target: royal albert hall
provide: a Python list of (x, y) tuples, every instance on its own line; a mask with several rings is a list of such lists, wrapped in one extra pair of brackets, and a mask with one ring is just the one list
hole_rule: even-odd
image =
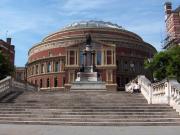
[(34, 84), (38, 85), (41, 90), (69, 90), (72, 84), (75, 80), (77, 75), (83, 63), (83, 51), (85, 47), (86, 41), (86, 34), (90, 34), (92, 39), (92, 43), (91, 44), (94, 51), (95, 49), (95, 64), (96, 70), (99, 74), (101, 80), (105, 82), (108, 90), (123, 90), (126, 83), (140, 74), (144, 74), (148, 76), (149, 73), (144, 69), (144, 59), (148, 58), (152, 58), (155, 53), (156, 53), (156, 49), (150, 44), (145, 42), (141, 37), (136, 34), (125, 29), (115, 24), (109, 22), (97, 21), (83, 21), (74, 23), (66, 27), (61, 30), (47, 36), (39, 43), (35, 45), (30, 49), (28, 53), (27, 72), (27, 81)]

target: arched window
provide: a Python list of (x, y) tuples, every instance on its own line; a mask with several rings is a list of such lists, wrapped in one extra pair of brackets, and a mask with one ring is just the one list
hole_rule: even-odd
[(37, 80), (35, 80), (35, 85), (37, 85)]
[(51, 72), (51, 64), (52, 63), (48, 62), (47, 67), (47, 72)]
[(63, 88), (66, 81), (65, 77), (63, 75), (63, 77), (62, 84)]
[(58, 83), (58, 81), (57, 77), (54, 77), (54, 87), (57, 87)]
[(44, 64), (41, 64), (41, 73), (44, 73)]
[(47, 87), (50, 87), (50, 81), (48, 77), (46, 84)]
[(43, 85), (42, 80), (41, 78), (40, 80), (40, 87), (41, 89)]

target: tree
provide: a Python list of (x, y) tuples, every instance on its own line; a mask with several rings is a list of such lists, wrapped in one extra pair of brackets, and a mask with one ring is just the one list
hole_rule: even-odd
[(145, 62), (145, 67), (153, 72), (153, 76), (159, 80), (161, 80), (167, 77), (170, 77), (175, 76), (179, 82), (180, 80), (180, 46), (175, 46), (177, 47), (171, 48), (171, 49), (160, 52), (155, 55), (152, 60), (148, 61), (147, 59)]
[(14, 70), (13, 64), (12, 66), (9, 60), (9, 57), (2, 54), (1, 50), (0, 52), (0, 79), (2, 79), (9, 75), (13, 75), (12, 74)]

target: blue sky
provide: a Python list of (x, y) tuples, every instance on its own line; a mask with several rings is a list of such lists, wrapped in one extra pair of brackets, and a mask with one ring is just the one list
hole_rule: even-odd
[[(59, 30), (64, 27), (76, 21), (89, 20), (95, 20), (110, 21), (119, 25), (130, 31), (134, 32), (141, 36), (146, 42), (151, 43), (159, 52), (161, 49), (161, 42), (165, 35), (164, 13), (164, 9), (163, 5), (166, 0), (0, 0), (0, 39), (5, 39), (7, 35), (13, 38), (12, 42), (15, 46), (16, 55), (15, 58), (15, 62), (16, 66), (23, 66), (27, 61), (27, 56), (28, 50), (35, 44), (39, 42), (46, 36), (49, 34)], [(173, 4), (173, 8), (176, 8), (180, 4), (179, 0), (170, 0)]]

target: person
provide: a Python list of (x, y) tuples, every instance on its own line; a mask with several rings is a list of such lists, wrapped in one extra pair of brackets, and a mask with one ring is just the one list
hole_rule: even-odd
[(133, 92), (137, 92), (140, 93), (140, 86), (137, 81), (134, 85)]
[(134, 82), (133, 81), (129, 83), (131, 84), (127, 87), (127, 91), (125, 92), (133, 93)]

